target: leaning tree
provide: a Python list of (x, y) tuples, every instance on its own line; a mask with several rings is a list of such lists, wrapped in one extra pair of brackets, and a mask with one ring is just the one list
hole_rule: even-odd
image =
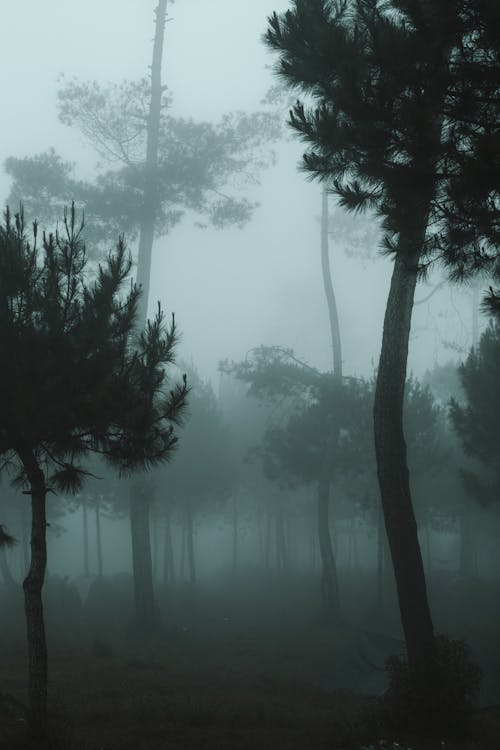
[(169, 458), (177, 440), (173, 427), (180, 422), (187, 395), (186, 380), (171, 382), (166, 369), (173, 361), (177, 333), (174, 319), (166, 327), (161, 309), (142, 331), (135, 327), (140, 290), (133, 284), (123, 293), (132, 267), (122, 238), (91, 281), (86, 271), (86, 254), (73, 207), (65, 216), (60, 233), (44, 234), (40, 244), (36, 222), (31, 242), (26, 237), (22, 213), (13, 219), (7, 210), (5, 223), (0, 229), (0, 345), (7, 364), (0, 372), (0, 454), (31, 498), (31, 563), (23, 583), (29, 656), (29, 690), (31, 725), (35, 733), (43, 735), (47, 727), (47, 652), (41, 595), (46, 567), (46, 496), (49, 491), (75, 492), (82, 484), (86, 472), (82, 462), (89, 453), (97, 453), (122, 474), (145, 469)]
[(420, 273), (437, 257), (443, 257), (459, 275), (490, 261), (488, 250), (495, 241), (495, 224), (498, 220), (498, 159), (492, 146), (498, 142), (498, 50), (491, 27), (500, 12), (481, 0), (299, 0), (293, 0), (291, 10), (270, 16), (266, 42), (279, 56), (278, 71), (287, 84), (307, 95), (307, 103), (297, 102), (290, 113), (290, 125), (309, 145), (302, 167), (325, 183), (352, 211), (372, 207), (382, 219), (385, 251), (395, 259), (385, 316), (374, 406), (375, 441), (379, 483), (412, 679), (423, 699), (429, 685), (436, 685), (436, 648), (412, 503), (402, 416), (410, 327), (415, 287)]

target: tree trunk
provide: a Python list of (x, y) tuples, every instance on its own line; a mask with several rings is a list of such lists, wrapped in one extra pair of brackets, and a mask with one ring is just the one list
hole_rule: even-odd
[(190, 499), (186, 503), (186, 536), (188, 557), (189, 569), (189, 579), (191, 587), (194, 589), (196, 582), (196, 570), (194, 549), (193, 526), (192, 509)]
[[(155, 32), (151, 70), (151, 94), (148, 118), (144, 190), (142, 200), (142, 215), (140, 225), (136, 283), (142, 288), (142, 294), (139, 299), (137, 319), (140, 325), (146, 324), (148, 305), (152, 251), (156, 218), (158, 212), (157, 181), (158, 149), (162, 93), (161, 72), (167, 0), (159, 0), (155, 13)], [(143, 502), (140, 496), (144, 494), (135, 486), (131, 498), (131, 517), (133, 572), (134, 577), (135, 607), (139, 624), (147, 630), (154, 628), (157, 624), (154, 596), (149, 520), (149, 502)]]
[(98, 496), (96, 499), (95, 512), (96, 534), (97, 563), (97, 568), (98, 576), (101, 577), (103, 576), (103, 558), (102, 547), (101, 528), (100, 505), (100, 499)]
[(47, 730), (47, 699), (48, 665), (42, 598), (42, 590), (46, 569), (47, 558), (46, 547), (46, 492), (45, 477), (31, 448), (17, 451), (24, 466), (30, 486), (32, 513), (31, 536), (31, 557), (29, 570), (23, 584), (27, 630), (29, 669), (29, 687), (30, 727), (36, 737), (45, 737)]
[(232, 525), (233, 529), (232, 550), (232, 574), (234, 575), (236, 572), (238, 560), (238, 515), (238, 509), (237, 498), (236, 494), (233, 495), (232, 512)]
[(171, 528), (171, 517), (170, 504), (167, 502), (165, 506), (165, 519), (164, 554), (164, 564), (163, 581), (165, 586), (169, 584), (173, 586), (175, 583), (175, 567), (173, 550)]
[(142, 494), (139, 494), (141, 488), (134, 482), (136, 493), (132, 498), (130, 514), (132, 541), (132, 554), (134, 578), (135, 616), (135, 625), (139, 630), (150, 631), (158, 626), (157, 614), (153, 588), (152, 567), (149, 527), (149, 499), (150, 492), (149, 488), (142, 486)]
[(286, 544), (286, 540), (284, 522), (282, 503), (281, 497), (277, 496), (275, 503), (275, 507), (276, 511), (275, 516), (275, 531), (276, 553), (276, 557), (277, 571), (285, 573), (288, 569), (288, 553)]
[(89, 547), (88, 524), (88, 509), (87, 498), (84, 496), (82, 499), (82, 514), (83, 536), (83, 572), (85, 577), (89, 577), (90, 573), (89, 568)]
[[(328, 619), (340, 617), (340, 603), (335, 559), (329, 525), (329, 511), (331, 480), (339, 431), (337, 420), (333, 419), (330, 428), (330, 433), (325, 444), (320, 476), (318, 482), (317, 516), (320, 554), (322, 567), (321, 576), (321, 596), (324, 616)], [(329, 221), (328, 208), (328, 194), (324, 187), (322, 193), (321, 234), (321, 255), (322, 275), (329, 316), (330, 330), (330, 337), (332, 349), (332, 365), (335, 383), (342, 384), (342, 360), (340, 330), (336, 301), (332, 282), (329, 255), (328, 230)]]
[(317, 515), (319, 547), (321, 562), (321, 597), (324, 617), (329, 620), (336, 620), (340, 618), (340, 605), (336, 564), (329, 528), (329, 509), (330, 475), (329, 469), (320, 481), (318, 487)]
[(377, 589), (376, 608), (379, 613), (383, 613), (384, 603), (384, 520), (382, 507), (380, 507), (377, 517)]
[(13, 590), (17, 589), (18, 585), (12, 575), (6, 554), (6, 546), (0, 546), (0, 571), (2, 575), (3, 581), (7, 589)]
[(374, 405), (374, 429), (378, 476), (387, 535), (395, 574), (401, 618), (406, 641), (409, 667), (418, 684), (423, 687), (422, 679), (435, 669), (435, 646), (433, 626), (428, 603), (423, 565), (411, 497), (406, 447), (403, 429), (403, 407), (411, 318), (420, 252), (423, 245), (427, 221), (421, 221), (421, 235), (406, 246), (400, 237), (400, 247), (395, 261), (384, 321), (382, 345), (376, 385)]

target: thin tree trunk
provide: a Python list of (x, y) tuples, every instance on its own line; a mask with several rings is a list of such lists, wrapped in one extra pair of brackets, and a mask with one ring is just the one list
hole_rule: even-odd
[(194, 589), (196, 582), (196, 570), (194, 549), (193, 526), (192, 510), (189, 498), (186, 504), (186, 517), (187, 547), (189, 567), (189, 578), (191, 587)]
[(376, 607), (379, 612), (382, 613), (384, 606), (384, 526), (384, 521), (382, 507), (380, 507), (377, 517), (377, 594)]
[(12, 590), (17, 589), (18, 585), (12, 575), (6, 554), (6, 546), (0, 546), (0, 571), (6, 588)]
[(45, 737), (47, 730), (47, 699), (48, 663), (42, 597), (42, 590), (45, 576), (47, 559), (46, 546), (46, 491), (45, 478), (31, 449), (23, 449), (18, 452), (25, 469), (30, 486), (32, 513), (31, 536), (31, 557), (29, 570), (23, 584), (27, 630), (29, 669), (29, 689), (30, 725), (33, 732), (37, 737)]
[(101, 577), (103, 576), (103, 557), (102, 546), (101, 527), (100, 504), (100, 499), (98, 496), (96, 499), (95, 512), (96, 534), (97, 563), (97, 568), (98, 576)]
[(403, 429), (403, 407), (411, 317), (420, 251), (423, 244), (427, 220), (421, 221), (421, 235), (410, 244), (400, 240), (400, 247), (395, 261), (385, 315), (382, 344), (374, 401), (374, 429), (378, 476), (387, 535), (395, 574), (401, 618), (406, 641), (409, 667), (418, 685), (423, 688), (423, 680), (435, 671), (436, 657), (433, 626), (429, 608), (423, 566), (411, 496), (405, 439)]
[(30, 528), (29, 508), (27, 506), (23, 501), (20, 508), (21, 524), (21, 536), (22, 558), (23, 569), (21, 578), (24, 578), (27, 574), (30, 562), (29, 546)]
[(185, 511), (182, 515), (181, 528), (181, 540), (180, 563), (180, 580), (183, 584), (185, 580), (185, 566), (186, 550), (187, 528), (187, 515)]
[(149, 488), (142, 487), (143, 491), (142, 496), (138, 494), (139, 488), (136, 484), (136, 501), (131, 504), (130, 516), (132, 540), (132, 556), (134, 576), (135, 620), (135, 626), (140, 630), (148, 631), (157, 627), (158, 621), (153, 589), (152, 568), (149, 527)]
[(169, 583), (173, 586), (175, 583), (175, 567), (173, 550), (171, 528), (171, 519), (170, 504), (167, 502), (165, 509), (165, 525), (164, 548), (164, 576), (163, 574), (164, 585), (168, 585)]
[(238, 526), (238, 508), (236, 492), (233, 496), (232, 511), (232, 526), (233, 530), (232, 543), (232, 574), (234, 575), (236, 572), (238, 560), (238, 537), (239, 533)]
[(83, 571), (85, 577), (89, 577), (90, 573), (89, 568), (89, 546), (88, 523), (88, 509), (87, 498), (83, 495), (82, 502), (82, 515), (83, 537)]
[[(340, 617), (340, 603), (335, 558), (331, 538), (329, 524), (329, 508), (331, 481), (339, 432), (339, 426), (335, 419), (330, 426), (330, 433), (325, 443), (324, 451), (317, 492), (317, 516), (320, 554), (322, 567), (321, 578), (321, 595), (324, 614), (328, 619)], [(321, 255), (322, 275), (329, 316), (332, 353), (332, 362), (335, 384), (342, 384), (342, 360), (340, 331), (336, 301), (332, 282), (329, 255), (328, 230), (329, 221), (328, 210), (328, 196), (326, 189), (322, 189), (321, 236)]]
[[(136, 283), (142, 288), (142, 294), (139, 299), (137, 321), (142, 325), (146, 324), (150, 283), (151, 263), (155, 224), (159, 206), (157, 184), (158, 149), (163, 87), (161, 81), (161, 66), (162, 62), (167, 0), (159, 0), (155, 12), (155, 32), (151, 70), (151, 92), (147, 131), (146, 158), (144, 169), (145, 180), (142, 201), (142, 215), (140, 225)], [(133, 570), (134, 576), (135, 606), (142, 628), (151, 629), (157, 625), (154, 596), (149, 519), (149, 502), (143, 502), (140, 496), (144, 494), (135, 482), (131, 497), (131, 517)]]

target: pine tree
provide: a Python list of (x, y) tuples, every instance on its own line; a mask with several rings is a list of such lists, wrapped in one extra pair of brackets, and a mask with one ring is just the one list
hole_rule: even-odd
[(0, 372), (0, 453), (32, 501), (31, 563), (23, 584), (27, 626), (29, 662), (29, 693), (32, 729), (43, 736), (47, 727), (47, 655), (42, 602), (42, 590), (46, 566), (46, 496), (49, 491), (71, 492), (80, 488), (85, 478), (84, 458), (92, 452), (100, 455), (121, 474), (147, 469), (169, 458), (177, 441), (174, 427), (181, 422), (187, 391), (186, 379), (170, 385), (166, 367), (173, 363), (177, 331), (174, 318), (166, 327), (161, 308), (141, 332), (135, 328), (139, 290), (132, 284), (126, 294), (122, 293), (132, 267), (122, 238), (91, 281), (88, 275), (85, 250), (73, 208), (65, 213), (62, 230), (39, 238), (35, 222), (31, 242), (26, 235), (22, 211), (13, 219), (7, 209), (4, 225), (0, 229), (0, 344), (6, 364)]
[[(298, 101), (290, 113), (290, 125), (310, 147), (303, 157), (303, 169), (319, 179), (352, 211), (371, 207), (381, 218), (385, 236), (383, 249), (394, 257), (394, 267), (386, 310), (374, 406), (375, 445), (382, 503), (397, 585), (401, 616), (414, 686), (423, 698), (431, 685), (437, 689), (435, 641), (412, 502), (402, 419), (410, 326), (415, 287), (419, 276), (438, 257), (449, 265), (454, 275), (461, 277), (494, 262), (498, 248), (499, 57), (498, 52), (499, 5), (476, 0), (293, 0), (291, 11), (270, 16), (266, 41), (279, 55), (278, 72), (288, 85), (306, 94), (308, 104)], [(438, 705), (431, 697), (428, 708)]]

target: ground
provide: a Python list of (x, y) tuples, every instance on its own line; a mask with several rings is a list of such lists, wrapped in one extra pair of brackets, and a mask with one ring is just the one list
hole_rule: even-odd
[[(421, 740), (392, 729), (380, 716), (380, 699), (367, 693), (382, 692), (385, 678), (382, 670), (385, 649), (399, 643), (388, 618), (383, 636), (347, 619), (336, 625), (325, 623), (319, 615), (316, 589), (305, 581), (255, 583), (243, 578), (237, 586), (203, 587), (194, 595), (188, 589), (163, 598), (163, 631), (141, 638), (132, 630), (107, 617), (111, 611), (81, 611), (77, 621), (63, 623), (54, 613), (47, 612), (50, 660), (50, 706), (54, 732), (52, 750), (227, 750), (241, 748), (264, 750), (335, 750), (340, 748), (386, 750), (409, 747), (415, 750), (498, 750), (500, 734), (500, 706), (479, 710), (471, 721), (471, 735), (466, 739)], [(1, 645), (0, 748), (10, 750), (33, 747), (25, 741), (26, 661), (23, 640), (9, 632)], [(100, 597), (110, 599), (112, 584), (105, 584)]]

